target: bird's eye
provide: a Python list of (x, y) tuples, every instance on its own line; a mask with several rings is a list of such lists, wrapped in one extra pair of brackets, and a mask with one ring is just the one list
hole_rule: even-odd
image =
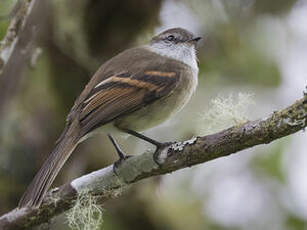
[(175, 40), (175, 36), (171, 35), (170, 34), (167, 38), (168, 41), (174, 41)]

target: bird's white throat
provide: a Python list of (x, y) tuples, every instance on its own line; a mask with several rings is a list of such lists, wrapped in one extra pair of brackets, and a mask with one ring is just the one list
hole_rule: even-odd
[(148, 46), (148, 47), (151, 51), (159, 54), (182, 62), (190, 66), (193, 70), (194, 71), (198, 72), (197, 58), (196, 55), (195, 47), (193, 46), (188, 45), (184, 44), (179, 44), (168, 46), (162, 43), (158, 42), (159, 43), (153, 43)]

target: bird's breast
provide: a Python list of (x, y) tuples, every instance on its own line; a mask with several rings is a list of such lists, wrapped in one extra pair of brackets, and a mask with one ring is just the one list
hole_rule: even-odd
[(198, 69), (187, 68), (181, 75), (178, 84), (174, 90), (170, 94), (130, 114), (115, 120), (114, 124), (117, 128), (122, 130), (126, 129), (130, 129), (136, 131), (143, 131), (149, 129), (162, 123), (175, 114), (181, 110), (187, 103), (190, 99), (196, 89), (198, 82)]

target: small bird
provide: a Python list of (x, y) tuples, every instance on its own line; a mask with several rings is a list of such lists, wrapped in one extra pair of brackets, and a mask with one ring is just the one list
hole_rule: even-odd
[(120, 131), (138, 137), (159, 147), (160, 143), (139, 133), (140, 132), (158, 125), (183, 108), (190, 99), (198, 84), (198, 69), (196, 53), (196, 44), (202, 37), (196, 37), (190, 32), (181, 28), (173, 28), (163, 32), (152, 38), (149, 44), (142, 46), (125, 50), (104, 63), (93, 76), (76, 101), (66, 119), (66, 126), (62, 134), (56, 143), (55, 148), (36, 175), (19, 202), (18, 207), (39, 207), (46, 193), (60, 170), (77, 145), (93, 134), (100, 132), (107, 133), (118, 153), (120, 159), (117, 163), (127, 158), (110, 133)]

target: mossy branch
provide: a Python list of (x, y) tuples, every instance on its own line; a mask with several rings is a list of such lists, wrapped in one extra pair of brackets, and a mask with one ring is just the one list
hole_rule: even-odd
[[(269, 117), (253, 121), (249, 121), (214, 134), (201, 137), (196, 137), (183, 142), (176, 142), (154, 152), (147, 152), (130, 158), (126, 161), (117, 169), (115, 175), (112, 165), (108, 167), (83, 176), (50, 191), (45, 198), (40, 208), (34, 209), (22, 208), (24, 209), (15, 209), (8, 213), (0, 217), (0, 229), (7, 230), (28, 229), (29, 227), (36, 226), (49, 221), (53, 217), (71, 208), (75, 203), (77, 197), (85, 191), (89, 191), (91, 195), (98, 196), (102, 203), (107, 200), (111, 199), (120, 195), (128, 185), (132, 184), (142, 179), (171, 172), (232, 154), (251, 147), (262, 144), (267, 144), (273, 141), (304, 129), (307, 125), (307, 95), (305, 92), (303, 97), (287, 108), (273, 113)], [(158, 165), (153, 159), (154, 153), (158, 158)]]

